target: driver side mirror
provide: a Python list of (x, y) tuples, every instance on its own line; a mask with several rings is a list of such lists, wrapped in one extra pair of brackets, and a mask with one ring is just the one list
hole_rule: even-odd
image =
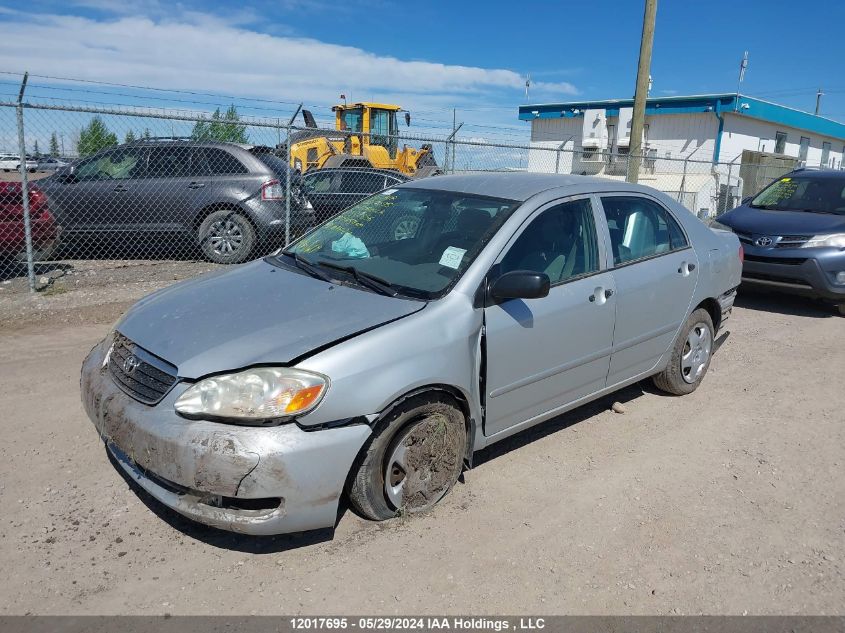
[(550, 290), (550, 279), (547, 274), (534, 271), (522, 270), (516, 270), (504, 274), (499, 277), (489, 286), (489, 294), (496, 300), (519, 299), (529, 299), (546, 297)]
[(754, 196), (747, 196), (741, 199), (741, 205), (747, 204), (748, 203), (752, 200)]

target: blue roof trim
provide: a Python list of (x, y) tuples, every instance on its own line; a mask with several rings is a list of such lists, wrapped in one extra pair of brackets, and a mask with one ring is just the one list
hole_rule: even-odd
[[(646, 105), (646, 115), (699, 113), (720, 111), (724, 114), (734, 114), (812, 132), (818, 135), (845, 140), (845, 124), (795, 109), (740, 94), (711, 94), (703, 95), (657, 98), (648, 99)], [(633, 99), (620, 100), (588, 101), (519, 106), (519, 119), (529, 121), (538, 118), (564, 118), (583, 117), (584, 110), (604, 108), (607, 116), (618, 116), (620, 108), (633, 107)], [(747, 104), (748, 108), (743, 109), (741, 104)]]

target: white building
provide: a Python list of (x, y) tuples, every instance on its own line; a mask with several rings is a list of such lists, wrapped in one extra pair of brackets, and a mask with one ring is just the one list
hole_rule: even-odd
[[(644, 157), (639, 180), (668, 193), (702, 216), (733, 207), (738, 198), (756, 192), (763, 184), (798, 165), (845, 169), (845, 125), (826, 118), (740, 94), (710, 94), (647, 99), (643, 139)], [(519, 119), (531, 122), (531, 149), (529, 153), (529, 170), (600, 175), (615, 178), (625, 178), (630, 135), (633, 99), (527, 105), (519, 107)]]

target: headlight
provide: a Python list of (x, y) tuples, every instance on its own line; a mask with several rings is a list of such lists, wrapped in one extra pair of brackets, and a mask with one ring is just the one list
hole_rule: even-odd
[(731, 232), (734, 230), (729, 226), (723, 224), (714, 219), (710, 222), (709, 227), (712, 229), (721, 230)]
[(800, 245), (800, 248), (831, 247), (845, 248), (845, 234), (831, 234), (829, 235), (820, 235), (814, 236), (808, 241)]
[(328, 377), (298, 369), (261, 367), (232, 374), (217, 376), (201, 380), (183, 393), (175, 403), (175, 408), (179, 413), (192, 417), (241, 419), (253, 421), (288, 418), (309, 412), (319, 404), (329, 385)]

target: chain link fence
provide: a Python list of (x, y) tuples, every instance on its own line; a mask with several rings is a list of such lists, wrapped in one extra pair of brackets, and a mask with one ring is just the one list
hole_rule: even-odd
[[(77, 266), (84, 261), (205, 261), (217, 266), (237, 263), (269, 254), (368, 195), (414, 178), (478, 171), (516, 171), (591, 175), (625, 181), (631, 156), (595, 148), (566, 149), (555, 142), (510, 143), (460, 138), (455, 134), (437, 137), (400, 133), (394, 124), (366, 133), (294, 124), (295, 118), (241, 118), (233, 111), (210, 114), (178, 111), (31, 103), (0, 102), (0, 281), (27, 275), (32, 290), (45, 285), (40, 273), (56, 265)], [(757, 160), (741, 155), (727, 163), (663, 156), (657, 148), (647, 148), (641, 159), (638, 181), (664, 192), (704, 219), (721, 214), (798, 164), (795, 160)], [(395, 239), (414, 233), (413, 218), (398, 218), (390, 229)]]

